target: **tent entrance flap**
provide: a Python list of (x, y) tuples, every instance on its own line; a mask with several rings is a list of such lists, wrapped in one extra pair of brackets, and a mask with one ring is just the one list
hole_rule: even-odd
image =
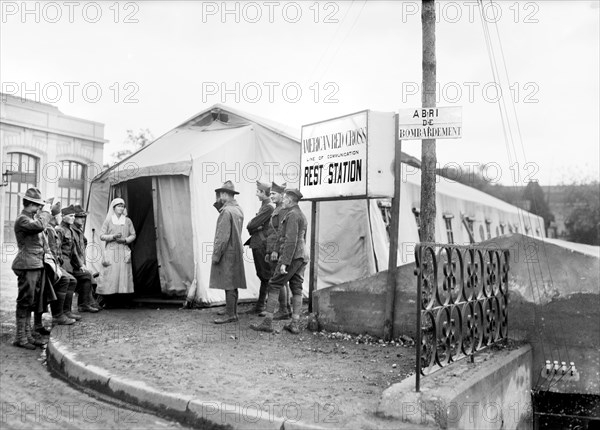
[(128, 215), (133, 223), (137, 236), (132, 245), (132, 264), (135, 293), (137, 297), (158, 297), (162, 294), (158, 274), (158, 263), (156, 247), (156, 238), (154, 216), (152, 181), (152, 177), (142, 177), (125, 182), (126, 190)]

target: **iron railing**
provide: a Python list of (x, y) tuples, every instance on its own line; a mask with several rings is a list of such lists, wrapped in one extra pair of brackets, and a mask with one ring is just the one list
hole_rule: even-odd
[(492, 248), (475, 245), (468, 246), (428, 243), (420, 243), (415, 248), (417, 285), (416, 376), (416, 391), (420, 391), (420, 378), (467, 356), (473, 361), (475, 353), (507, 337), (508, 319), (508, 287), (509, 253), (507, 249)]

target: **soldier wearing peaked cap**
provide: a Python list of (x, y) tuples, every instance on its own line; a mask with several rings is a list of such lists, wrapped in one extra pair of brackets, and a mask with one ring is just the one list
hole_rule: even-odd
[(268, 290), (268, 282), (271, 276), (270, 263), (265, 260), (267, 245), (267, 239), (269, 222), (274, 208), (270, 200), (270, 185), (257, 181), (256, 186), (256, 196), (261, 203), (261, 207), (255, 217), (249, 221), (247, 227), (250, 237), (244, 245), (250, 246), (252, 252), (256, 273), (260, 281), (259, 297), (255, 307), (254, 312), (259, 314), (264, 312)]
[(269, 294), (267, 304), (267, 310), (265, 318), (260, 325), (251, 325), (252, 329), (259, 331), (272, 332), (273, 313), (280, 290), (288, 281), (292, 292), (292, 322), (283, 328), (294, 334), (300, 333), (299, 320), (302, 304), (302, 290), (303, 278), (308, 259), (305, 248), (306, 238), (307, 220), (298, 205), (298, 201), (302, 198), (302, 194), (296, 189), (286, 189), (283, 201), (283, 207), (288, 210), (281, 223), (278, 236), (279, 244), (279, 257), (275, 272), (269, 282)]
[[(48, 245), (49, 250), (46, 254), (45, 259), (45, 268), (51, 263), (52, 271), (52, 277), (47, 269), (46, 278), (51, 284), (57, 299), (50, 303), (50, 307), (52, 315), (52, 325), (72, 325), (76, 320), (67, 317), (64, 313), (64, 302), (70, 286), (72, 292), (76, 286), (76, 280), (67, 272), (60, 269), (59, 249), (58, 236), (55, 228), (57, 224), (57, 216), (60, 210), (52, 216), (52, 207), (49, 211), (42, 209), (41, 218), (45, 220), (46, 227), (43, 233), (44, 239)], [(42, 323), (42, 312), (34, 312), (34, 329), (38, 334), (47, 335), (51, 334), (45, 328)]]
[(13, 345), (32, 350), (38, 346), (42, 346), (43, 342), (33, 337), (31, 329), (31, 312), (43, 310), (44, 266), (43, 261), (46, 248), (42, 235), (45, 228), (45, 222), (37, 215), (46, 202), (42, 198), (40, 190), (36, 188), (29, 188), (24, 195), (18, 194), (22, 198), (23, 210), (15, 221), (14, 230), (18, 248), (18, 252), (11, 267), (17, 277), (18, 293), (16, 304), (16, 338)]
[(243, 248), (241, 237), (244, 216), (241, 208), (235, 199), (235, 195), (239, 194), (231, 181), (227, 181), (219, 188), (215, 190), (223, 204), (219, 209), (219, 214), (216, 227), (210, 277), (209, 288), (221, 289), (225, 290), (227, 317), (220, 319), (215, 319), (215, 323), (220, 324), (238, 321), (237, 307), (238, 289), (246, 287), (246, 281), (243, 260)]
[[(86, 263), (86, 250), (88, 241), (84, 234), (84, 228), (85, 220), (88, 214), (79, 204), (73, 207), (75, 211), (74, 222), (71, 227), (74, 234), (74, 249), (75, 257), (79, 263), (79, 271), (90, 276), (91, 280), (91, 286), (88, 292), (86, 289), (88, 295), (85, 299), (81, 298), (82, 291), (76, 290), (80, 297), (78, 300), (80, 304), (85, 303), (90, 307), (99, 311), (100, 307), (96, 301), (93, 294), (95, 283), (91, 273), (88, 269)], [(79, 309), (82, 311), (87, 311), (84, 309)]]
[[(271, 278), (275, 272), (279, 256), (279, 247), (278, 234), (281, 221), (284, 217), (287, 210), (283, 208), (283, 200), (285, 184), (279, 185), (273, 182), (271, 186), (271, 190), (270, 197), (272, 202), (276, 205), (271, 217), (269, 224), (269, 230), (267, 241), (267, 258), (269, 262), (271, 270)], [(281, 320), (290, 319), (292, 315), (292, 311), (290, 303), (290, 295), (289, 286), (286, 282), (279, 291), (279, 310), (274, 315), (273, 320)], [(266, 311), (262, 316), (266, 315)]]
[(77, 321), (82, 318), (80, 314), (72, 310), (74, 292), (78, 292), (78, 304), (79, 310), (87, 312), (97, 312), (98, 309), (90, 307), (88, 297), (91, 291), (92, 279), (91, 274), (85, 270), (81, 270), (84, 264), (76, 250), (76, 242), (77, 238), (73, 228), (77, 211), (73, 204), (61, 210), (62, 218), (62, 222), (56, 229), (60, 242), (60, 255), (62, 268), (76, 279), (76, 287), (72, 291), (72, 285), (69, 286), (64, 303), (64, 314), (68, 317)]

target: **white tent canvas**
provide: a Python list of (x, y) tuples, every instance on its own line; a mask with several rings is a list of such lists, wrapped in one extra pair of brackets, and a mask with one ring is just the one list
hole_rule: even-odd
[[(89, 265), (102, 274), (100, 230), (110, 201), (115, 195), (124, 197), (138, 236), (132, 247), (132, 258), (136, 295), (184, 298), (191, 285), (196, 289), (195, 299), (198, 304), (209, 305), (224, 301), (224, 291), (209, 289), (209, 281), (214, 231), (218, 214), (212, 205), (215, 200), (214, 190), (230, 179), (240, 193), (237, 198), (245, 214), (244, 226), (255, 214), (261, 206), (255, 195), (256, 180), (299, 186), (300, 131), (216, 104), (191, 118), (126, 159), (96, 177), (90, 187), (86, 236), (91, 239), (88, 254)], [(376, 200), (349, 200), (320, 203), (318, 273), (318, 289), (371, 275), (387, 268), (389, 242), (382, 213)], [(436, 236), (441, 243), (448, 240), (443, 214), (454, 214), (454, 242), (468, 244), (469, 238), (465, 228), (459, 224), (461, 215), (472, 217), (477, 240), (480, 226), (490, 225), (493, 237), (501, 223), (521, 225), (524, 221), (543, 226), (543, 221), (513, 206), (464, 185), (443, 180), (438, 183)], [(399, 265), (413, 261), (412, 252), (418, 239), (417, 223), (411, 208), (419, 206), (419, 170), (404, 164), (401, 198)], [(248, 288), (240, 291), (240, 299), (253, 299), (258, 296), (259, 282), (255, 274), (251, 251), (246, 248), (244, 262)], [(303, 202), (301, 206), (310, 223), (311, 203)], [(243, 242), (249, 237), (244, 230)], [(305, 293), (309, 283), (305, 280)]]

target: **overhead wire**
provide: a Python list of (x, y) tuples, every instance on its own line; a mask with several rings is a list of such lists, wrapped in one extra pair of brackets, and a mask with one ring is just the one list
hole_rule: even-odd
[(349, 30), (344, 37), (334, 52), (322, 73), (319, 75), (317, 81), (321, 79), (328, 69), (330, 64), (335, 58), (348, 37), (353, 31), (367, 3), (367, 0), (364, 0), (361, 8), (358, 14), (354, 20)]
[[(528, 162), (523, 141), (520, 124), (516, 110), (515, 103), (511, 96), (510, 102), (515, 120), (518, 138), (517, 142), (521, 150), (523, 157), (524, 163)], [(507, 66), (502, 43), (496, 19), (493, 22), (497, 37), (503, 68), (509, 88), (510, 88), (510, 79)], [(546, 248), (546, 242), (542, 236), (540, 240), (542, 243), (543, 253), (543, 257), (546, 261), (550, 284), (553, 288), (554, 284), (550, 268), (548, 256)], [(539, 257), (537, 260), (537, 268), (539, 269), (540, 277), (543, 286), (544, 280), (543, 273)], [(537, 213), (539, 213), (538, 203), (535, 198), (531, 199), (533, 206), (533, 210)], [(565, 341), (563, 340), (563, 344), (567, 358), (567, 362), (571, 362), (568, 348)], [(555, 330), (551, 330), (552, 334), (554, 334), (555, 345), (560, 347)], [(531, 213), (527, 211), (527, 216), (530, 227), (532, 224)], [(558, 350), (559, 360), (562, 362), (560, 358), (560, 350)], [(536, 218), (539, 224), (539, 216)], [(534, 274), (536, 266), (533, 266)]]
[[(518, 157), (517, 149), (515, 145), (513, 131), (509, 119), (508, 107), (501, 92), (499, 99), (500, 103), (498, 104), (500, 112), (508, 159), (511, 166), (515, 165), (514, 162)], [(491, 67), (494, 80), (502, 88), (502, 84), (492, 40), (489, 29), (487, 25), (487, 19), (484, 13), (483, 0), (479, 0), (479, 8), (482, 26)], [(542, 298), (534, 265), (532, 268), (527, 260), (526, 262), (530, 283), (533, 289), (534, 286), (541, 304)], [(497, 20), (493, 20), (496, 24), (496, 33), (500, 49), (502, 62), (507, 82), (510, 88), (510, 81), (500, 37), (497, 25)], [(519, 142), (524, 160), (526, 157), (522, 140), (522, 136), (514, 103), (511, 98), (514, 117), (517, 128), (516, 133), (519, 138)], [(518, 212), (523, 227), (525, 230), (525, 212), (519, 207)], [(543, 337), (540, 342), (541, 349), (544, 356), (546, 355)], [(559, 346), (555, 331), (551, 330), (554, 335), (554, 345)], [(543, 273), (538, 259), (538, 264), (540, 271), (542, 281), (543, 283)], [(527, 213), (529, 224), (531, 227), (531, 214)], [(560, 350), (556, 350), (560, 360)], [(534, 210), (537, 209), (535, 201), (534, 202)], [(539, 382), (541, 372), (535, 385)], [(532, 284), (532, 269), (534, 281)], [(550, 353), (552, 359), (552, 347)], [(538, 334), (542, 335), (541, 330)], [(567, 352), (568, 358), (568, 350), (565, 345)], [(545, 256), (547, 260), (546, 252)]]
[(310, 74), (308, 81), (311, 82), (313, 77), (315, 73), (318, 69), (326, 55), (336, 38), (339, 33), (341, 28), (354, 4), (355, 0), (352, 0), (350, 6), (349, 6), (336, 29), (336, 30), (333, 36), (330, 40), (326, 48), (321, 55), (317, 63)]

